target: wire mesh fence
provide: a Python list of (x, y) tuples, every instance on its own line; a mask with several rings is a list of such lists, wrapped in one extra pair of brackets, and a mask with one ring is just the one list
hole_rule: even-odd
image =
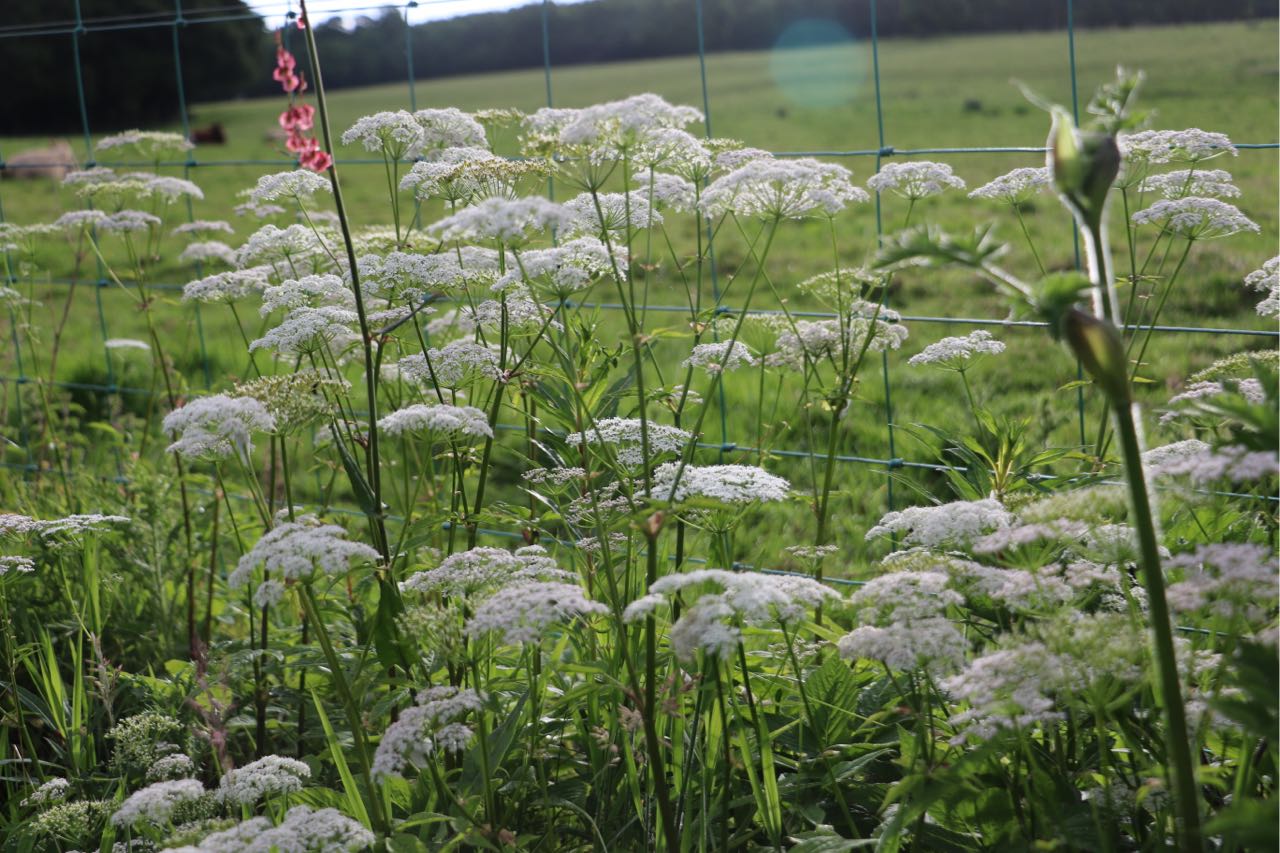
[[(75, 70), (75, 97), (79, 107), (83, 156), (78, 165), (86, 169), (97, 165), (92, 126), (86, 100), (86, 71), (81, 65), (81, 42), (87, 36), (136, 29), (169, 30), (181, 129), (189, 137), (193, 123), (183, 82), (182, 34), (208, 24), (253, 16), (232, 7), (184, 11), (181, 0), (175, 0), (171, 12), (129, 16), (84, 17), (79, 0), (73, 0), (74, 18), (41, 25), (4, 25), (0, 21), (0, 46), (5, 40), (42, 37), (66, 39)], [(885, 117), (892, 108), (883, 86), (876, 0), (868, 0), (866, 28), (871, 70), (869, 83), (874, 100), (874, 146), (773, 151), (779, 157), (857, 158), (873, 164), (875, 171), (892, 158), (933, 155), (977, 156), (1044, 154), (1044, 147), (1000, 144), (1003, 139), (979, 146), (896, 147)], [(122, 378), (107, 343), (112, 337), (113, 319), (101, 293), (113, 285), (100, 264), (95, 273), (77, 278), (52, 277), (47, 284), (93, 287), (96, 326), (106, 371), (104, 382), (52, 381), (51, 385), (70, 391), (146, 397), (158, 392)], [(889, 475), (901, 469), (939, 470), (948, 467), (936, 461), (906, 458), (898, 453), (894, 412), (895, 388), (886, 352), (882, 366), (885, 455), (838, 454), (836, 461)], [(702, 0), (689, 0), (687, 22), (671, 21), (671, 26), (693, 26), (697, 37), (696, 72), (707, 137), (719, 124), (709, 68), (706, 33), (718, 23), (707, 19)], [(112, 166), (145, 166), (180, 170), (183, 177), (215, 174), (228, 167), (290, 168), (295, 162), (287, 158), (205, 158), (197, 147), (183, 158), (143, 163), (113, 162)], [(409, 109), (419, 108), (421, 80), (415, 75), (411, 25), (423, 9), (458, 5), (456, 0), (413, 0), (396, 8), (405, 20), (405, 95)], [(1183, 324), (1137, 324), (1126, 327), (1129, 332), (1151, 331), (1160, 335), (1231, 336), (1244, 340), (1275, 342), (1280, 336), (1276, 329), (1232, 328)], [(16, 320), (11, 324), (13, 353), (0, 380), (14, 397), (21, 436), (29, 434), (21, 399), (22, 387), (36, 380), (23, 361)], [(538, 32), (532, 35), (541, 40), (545, 106), (555, 106), (559, 94), (552, 58), (552, 3), (542, 0)], [(1037, 321), (987, 317), (903, 314), (905, 322), (937, 325), (1036, 329), (1046, 325)], [(1068, 68), (1072, 110), (1079, 119), (1080, 99), (1076, 58), (1077, 25), (1074, 0), (1060, 0), (1066, 23), (1062, 48)], [(193, 311), (198, 340), (197, 383), (208, 389), (217, 384), (198, 302), (182, 309)], [(720, 405), (721, 441), (703, 444), (709, 450), (759, 452), (750, 441), (735, 441), (725, 405)], [(1280, 142), (1249, 141), (1236, 143), (1236, 148), (1253, 156), (1280, 148)], [(1085, 443), (1086, 388), (1082, 384), (1075, 392), (1081, 444)], [(260, 9), (285, 24), (297, 19), (291, 2)], [(817, 455), (808, 448), (768, 448), (769, 455), (805, 460)], [(383, 165), (382, 158), (337, 157), (341, 168)], [(875, 196), (875, 234), (879, 238), (888, 232), (880, 195)], [(388, 8), (382, 4), (324, 8), (325, 13), (356, 13)], [(648, 304), (647, 312), (688, 312), (686, 305)], [(38, 468), (28, 457), (27, 463), (4, 462), (4, 466), (36, 475)], [(898, 502), (891, 477), (885, 479), (887, 507), (892, 510)], [(183, 283), (171, 281), (149, 284), (156, 290), (180, 290)], [(585, 306), (611, 312), (622, 305), (598, 301)], [(0, 168), (32, 168), (33, 164), (7, 164), (0, 149)], [(835, 315), (800, 310), (795, 317), (830, 317)], [(5, 221), (4, 198), (0, 191), (0, 222)], [(195, 218), (189, 199), (186, 212), (189, 222)], [(725, 313), (736, 312), (735, 306), (724, 306)]]

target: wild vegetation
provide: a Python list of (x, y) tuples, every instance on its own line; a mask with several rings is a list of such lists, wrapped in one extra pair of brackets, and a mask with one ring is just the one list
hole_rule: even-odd
[[(301, 31), (305, 61), (279, 46), (275, 112), (301, 168), (259, 176), (237, 203), (258, 228), (232, 246), (228, 221), (199, 218), (216, 194), (161, 168), (191, 148), (175, 133), (135, 131), (98, 140), (99, 165), (66, 176), (78, 208), (2, 226), (11, 363), (24, 379), (5, 396), (0, 565), (5, 847), (15, 850), (856, 850), (1255, 850), (1277, 846), (1276, 486), (1280, 421), (1275, 340), (1201, 365), (1173, 392), (1148, 380), (1188, 362), (1156, 365), (1161, 325), (1196, 302), (1207, 271), (1275, 234), (1226, 167), (1248, 162), (1226, 133), (1147, 127), (1136, 73), (1101, 85), (1081, 114), (1044, 102), (1049, 158), (979, 182), (938, 160), (886, 158), (864, 181), (830, 159), (784, 156), (708, 134), (704, 112), (647, 93), (576, 108), (382, 110), (334, 123), (312, 30)], [(941, 336), (908, 313), (906, 282), (982, 290), (972, 314), (1005, 311), (1025, 338), (998, 324)], [(1275, 323), (1280, 260), (1261, 254), (1228, 284), (1259, 327)], [(946, 400), (893, 427), (889, 371)], [(95, 316), (136, 333), (88, 342), (81, 292), (118, 299)], [(1061, 209), (1080, 239), (1081, 272), (1034, 218)], [(101, 348), (107, 382), (64, 383), (59, 364)], [(1030, 385), (1062, 372), (1039, 412), (998, 379), (1000, 369)], [(340, 143), (377, 164), (352, 206)], [(213, 342), (190, 340), (163, 285), (181, 274), (181, 300)], [(923, 454), (911, 471), (895, 456), (894, 435)]]

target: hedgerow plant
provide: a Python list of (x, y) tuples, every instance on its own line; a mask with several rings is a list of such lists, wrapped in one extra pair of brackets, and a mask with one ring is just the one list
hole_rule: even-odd
[[(1100, 93), (1087, 131), (1056, 110), (1047, 168), (1018, 170), (970, 194), (1011, 206), (1052, 185), (1079, 223), (1089, 269), (1023, 282), (997, 264), (1005, 250), (986, 225), (959, 237), (926, 225), (930, 197), (965, 187), (944, 163), (892, 164), (866, 182), (904, 226), (855, 268), (841, 264), (839, 213), (871, 199), (843, 167), (694, 136), (700, 113), (647, 94), (595, 107), (470, 115), (449, 108), (367, 115), (342, 135), (384, 159), (391, 226), (356, 227), (346, 215), (314, 39), (304, 27), (316, 106), (298, 101), (308, 84), (282, 45), (276, 73), (291, 101), (281, 120), (305, 169), (261, 178), (242, 212), (295, 224), (265, 224), (237, 248), (205, 238), (231, 228), (218, 220), (169, 227), (173, 201), (201, 196), (190, 181), (100, 167), (68, 178), (93, 205), (45, 226), (6, 227), (11, 280), (33, 284), (39, 273), (23, 257), (35, 243), (65, 235), (136, 296), (149, 340), (113, 342), (119, 362), (150, 373), (155, 392), (141, 415), (115, 405), (103, 433), (121, 449), (119, 474), (105, 481), (83, 464), (74, 415), (40, 380), (25, 395), (43, 416), (25, 439), (43, 475), (3, 490), (19, 511), (0, 516), (7, 850), (626, 850), (1264, 849), (1276, 843), (1276, 365), (1273, 353), (1224, 360), (1171, 400), (1163, 420), (1185, 438), (1145, 452), (1132, 392), (1153, 326), (1196, 242), (1257, 227), (1223, 198), (1236, 195), (1228, 173), (1200, 165), (1235, 150), (1216, 133), (1136, 131), (1131, 76)], [(983, 392), (981, 361), (1001, 357), (1005, 345), (983, 331), (929, 345), (909, 365), (954, 372), (972, 424), (919, 424), (950, 473), (939, 489), (864, 532), (888, 552), (857, 585), (832, 522), (842, 500), (836, 440), (863, 400), (866, 370), (901, 347), (909, 330), (885, 303), (898, 268), (961, 264), (994, 281), (1070, 347), (1110, 405), (1091, 446), (1040, 447)], [(230, 313), (243, 341), (243, 376), (217, 393), (193, 396), (170, 357), (149, 277), (174, 232), (195, 275), (182, 297)], [(796, 285), (769, 264), (772, 246), (800, 226), (830, 233), (833, 269)], [(791, 572), (763, 571), (739, 561), (760, 520), (798, 504), (812, 512), (785, 544)], [(728, 384), (754, 390), (755, 409), (726, 413), (755, 448), (701, 443)], [(802, 487), (772, 470), (781, 404), (812, 451)], [(646, 293), (659, 266), (687, 298), (683, 332), (654, 326)], [(40, 354), (25, 292), (5, 289), (16, 333), (51, 380), (59, 336)], [(723, 231), (743, 240), (745, 259), (713, 284), (712, 244)], [(183, 140), (136, 132), (107, 141), (153, 159)], [(1122, 205), (1127, 263), (1112, 265), (1106, 213)], [(499, 158), (489, 146), (496, 126), (516, 128), (522, 158)], [(1248, 279), (1275, 311), (1276, 262)], [(819, 317), (789, 307), (791, 288), (827, 309)], [(541, 195), (548, 176), (577, 194), (559, 203)], [(603, 299), (620, 305), (621, 328), (591, 305)], [(752, 311), (761, 293), (775, 296), (776, 311)], [(785, 374), (799, 399), (779, 402)]]

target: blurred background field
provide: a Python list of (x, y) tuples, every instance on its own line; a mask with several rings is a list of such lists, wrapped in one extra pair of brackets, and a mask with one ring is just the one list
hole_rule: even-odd
[[(1015, 79), (1052, 102), (1072, 103), (1067, 33), (1048, 31), (879, 40), (883, 145), (901, 156), (948, 162), (972, 189), (1017, 166), (1040, 165), (1042, 153), (898, 153), (920, 149), (1042, 146), (1048, 118), (1020, 94)], [(846, 32), (849, 38), (819, 46), (707, 54), (705, 65), (711, 134), (780, 153), (817, 152), (852, 169), (859, 184), (874, 173), (880, 140), (871, 42), (865, 32)], [(1226, 133), (1236, 143), (1275, 143), (1277, 135), (1277, 21), (1263, 20), (1077, 30), (1075, 48), (1080, 103), (1121, 64), (1147, 72), (1140, 104), (1155, 111), (1156, 129), (1195, 127)], [(68, 333), (57, 367), (60, 399), (90, 420), (145, 416), (154, 379), (144, 357), (135, 365), (102, 349), (105, 338), (144, 337), (144, 322), (133, 298), (100, 280), (93, 259), (48, 242), (37, 258), (32, 316), (11, 318), (33, 341), (5, 328), (0, 350), (4, 397), (0, 420), (16, 436), (21, 377), (44, 374), (48, 334), (66, 309)], [(838, 451), (863, 458), (933, 461), (932, 450), (906, 435), (912, 423), (958, 424), (965, 414), (961, 389), (952, 374), (906, 366), (906, 358), (938, 338), (978, 327), (911, 318), (1008, 319), (1005, 301), (984, 282), (959, 274), (920, 271), (898, 274), (888, 304), (905, 315), (911, 336), (901, 352), (889, 355), (887, 383), (877, 362), (841, 432)], [(335, 136), (360, 116), (381, 110), (453, 106), (467, 110), (508, 107), (531, 111), (547, 104), (576, 107), (647, 91), (702, 108), (701, 68), (696, 54), (593, 65), (539, 68), (422, 79), (331, 92)], [(1231, 171), (1243, 192), (1237, 204), (1262, 230), (1196, 246), (1161, 318), (1161, 324), (1275, 332), (1275, 323), (1254, 313), (1259, 295), (1243, 288), (1242, 278), (1277, 253), (1280, 170), (1275, 147), (1217, 159), (1210, 165)], [(189, 212), (195, 218), (232, 220), (235, 246), (262, 223), (230, 216), (238, 194), (260, 175), (292, 167), (273, 132), (284, 100), (275, 96), (189, 104), (191, 127), (222, 125), (226, 144), (197, 146), (188, 163), (160, 169), (196, 181), (206, 194)], [(1028, 420), (1028, 442), (1068, 447), (1081, 443), (1075, 363), (1038, 328), (985, 326), (1010, 345), (1008, 355), (982, 363), (972, 377), (979, 400), (995, 411)], [(161, 319), (190, 394), (225, 386), (245, 374), (245, 350), (229, 314), (180, 304), (178, 289), (198, 271), (176, 262), (182, 243), (167, 236), (149, 274), (160, 283)], [(1274, 336), (1157, 333), (1140, 371), (1143, 401), (1157, 407), (1194, 371), (1231, 352), (1275, 348)], [(823, 223), (784, 224), (767, 267), (780, 295), (796, 310), (815, 309), (793, 289), (796, 282), (832, 267), (831, 236)], [(918, 205), (912, 218), (958, 229), (991, 219), (1012, 247), (1006, 265), (1028, 278), (1037, 270), (1009, 210), (953, 192)], [(851, 463), (843, 467), (836, 536), (861, 544), (861, 531), (886, 508), (886, 466)], [(382, 162), (355, 148), (339, 147), (336, 153), (352, 219), (357, 227), (390, 223)], [(72, 192), (47, 179), (0, 181), (3, 219), (20, 224), (50, 221), (81, 204)], [(1070, 269), (1076, 264), (1072, 226), (1056, 200), (1042, 194), (1021, 209), (1047, 269)], [(766, 383), (772, 418), (762, 426), (767, 447), (805, 452), (805, 435), (787, 376)], [(841, 264), (862, 264), (876, 248), (877, 208), (862, 204), (836, 218), (836, 238)], [(757, 447), (756, 425), (735, 421), (734, 409), (754, 404), (755, 382), (729, 382), (724, 435), (718, 417), (707, 417), (707, 443)], [(688, 316), (659, 310), (648, 324), (668, 338), (659, 344), (660, 362), (673, 368), (688, 348)], [(671, 257), (655, 249), (646, 277), (650, 304), (683, 305)], [(748, 260), (743, 239), (727, 227), (715, 239), (716, 260), (722, 281)], [(777, 456), (766, 464), (806, 488), (812, 473), (801, 459)], [(887, 195), (879, 215), (886, 233), (901, 226), (907, 204)], [(0, 155), (48, 143), (44, 136), (0, 136)], [(684, 254), (693, 252), (693, 222), (671, 220), (671, 237)], [(1086, 430), (1091, 441), (1101, 409), (1086, 388)], [(90, 430), (84, 458), (95, 459), (110, 442)], [(65, 136), (80, 160), (87, 162), (83, 133)], [(494, 139), (497, 153), (516, 154), (513, 137)], [(759, 537), (773, 555), (783, 528)], [(1153, 444), (1182, 436), (1157, 431), (1148, 437)], [(112, 395), (103, 384), (142, 389)], [(264, 52), (260, 73), (268, 77), (272, 58)], [(169, 227), (189, 218), (179, 205)], [(777, 307), (766, 292), (754, 307)], [(757, 455), (729, 449), (726, 460)], [(913, 478), (935, 478), (929, 472), (897, 472)], [(439, 212), (423, 208), (421, 218), (429, 223)], [(555, 185), (559, 200), (575, 191)]]

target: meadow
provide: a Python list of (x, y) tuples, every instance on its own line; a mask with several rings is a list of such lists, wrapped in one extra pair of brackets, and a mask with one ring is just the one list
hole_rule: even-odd
[[(695, 57), (552, 70), (552, 102), (541, 70), (286, 97), (192, 106), (192, 125), (222, 124), (228, 142), (186, 150), (174, 128), (91, 138), (90, 169), (61, 186), (42, 180), (0, 182), (6, 271), (0, 357), (0, 578), (5, 850), (854, 850), (1250, 850), (1274, 847), (1276, 819), (1276, 263), (1280, 170), (1275, 143), (1277, 22), (1078, 32), (1080, 126), (1075, 127), (1064, 33), (883, 41), (877, 105), (870, 44), (707, 57), (708, 114)], [(320, 146), (300, 170), (282, 151), (280, 110), (301, 104), (289, 131)], [(292, 32), (290, 45), (307, 68), (307, 33)], [(291, 80), (293, 54), (279, 54), (276, 80)], [(951, 151), (1045, 146), (1056, 153)], [(0, 139), (5, 155), (41, 141)]]

